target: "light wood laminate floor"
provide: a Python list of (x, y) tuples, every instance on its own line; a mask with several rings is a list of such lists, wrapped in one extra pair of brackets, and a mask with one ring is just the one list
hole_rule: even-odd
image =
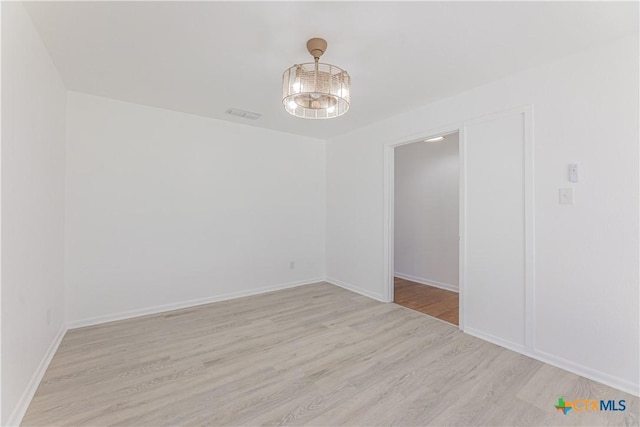
[(394, 276), (394, 301), (395, 303), (431, 316), (455, 325), (459, 325), (459, 294), (454, 292), (415, 282), (400, 278)]
[[(384, 304), (325, 283), (320, 283), (276, 292), (68, 331), (51, 363), (25, 417), (23, 425), (142, 425), (149, 426), (172, 425), (377, 425), (636, 425), (639, 399), (462, 333), (455, 327), (395, 304)], [(626, 399), (627, 412), (561, 413), (553, 407), (560, 395), (567, 399)]]

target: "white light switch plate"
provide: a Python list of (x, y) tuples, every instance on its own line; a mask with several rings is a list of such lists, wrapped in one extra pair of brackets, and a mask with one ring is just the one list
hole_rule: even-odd
[(563, 188), (559, 189), (559, 204), (564, 205), (572, 205), (573, 203), (573, 189), (571, 188)]

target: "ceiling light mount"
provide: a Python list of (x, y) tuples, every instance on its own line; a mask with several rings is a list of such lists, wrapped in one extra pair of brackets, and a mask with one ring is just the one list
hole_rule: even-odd
[(286, 111), (297, 117), (313, 119), (327, 119), (341, 116), (349, 110), (350, 104), (350, 95), (351, 79), (347, 71), (334, 65), (319, 62), (319, 58), (326, 52), (327, 42), (320, 38), (313, 38), (307, 41), (307, 49), (314, 58), (314, 62), (294, 65), (283, 72), (282, 84), (283, 96), (282, 102)]
[(313, 38), (308, 40), (306, 45), (309, 52), (315, 59), (319, 59), (323, 55), (327, 48), (327, 43), (325, 39), (319, 38)]

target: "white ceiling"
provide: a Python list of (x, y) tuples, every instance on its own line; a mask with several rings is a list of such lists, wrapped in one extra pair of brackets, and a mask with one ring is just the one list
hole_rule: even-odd
[[(638, 2), (250, 2), (38, 2), (25, 4), (67, 86), (71, 90), (319, 138), (328, 138), (534, 66), (559, 58), (601, 42), (638, 31)], [(311, 61), (304, 44), (310, 37), (324, 37), (330, 45), (322, 60), (348, 69), (353, 81), (351, 111), (338, 119), (314, 121), (296, 118), (287, 114), (281, 104), (281, 72), (295, 63)], [(229, 106), (264, 114), (257, 122), (223, 114)]]

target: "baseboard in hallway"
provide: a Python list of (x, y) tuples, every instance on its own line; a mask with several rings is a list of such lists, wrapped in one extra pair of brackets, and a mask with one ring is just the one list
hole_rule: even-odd
[(459, 289), (457, 285), (446, 283), (439, 281), (428, 279), (397, 272), (394, 273), (394, 278), (398, 278), (417, 283), (458, 293)]
[(459, 293), (411, 281), (398, 277), (394, 277), (394, 301), (395, 303), (431, 316), (455, 325), (459, 325)]

